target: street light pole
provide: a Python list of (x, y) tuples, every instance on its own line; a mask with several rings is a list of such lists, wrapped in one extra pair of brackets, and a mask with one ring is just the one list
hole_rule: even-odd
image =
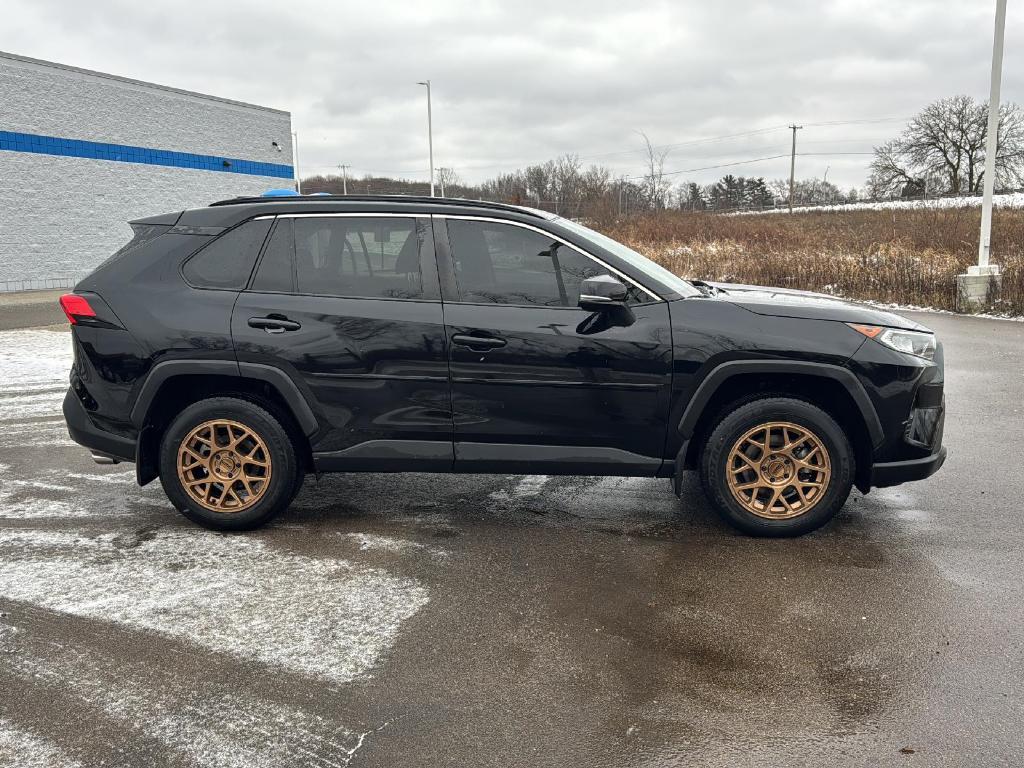
[(431, 83), (430, 79), (417, 83), (426, 87), (427, 97), (428, 136), (429, 161), (430, 171), (430, 196), (435, 197), (434, 166), (432, 144), (432, 125), (431, 102)]
[(978, 267), (983, 268), (988, 266), (991, 253), (990, 246), (992, 203), (995, 178), (995, 161), (998, 148), (998, 130), (1000, 107), (1000, 90), (1006, 8), (1006, 0), (997, 0), (993, 46), (985, 165), (983, 191), (982, 218), (978, 254)]
[(988, 122), (987, 131), (981, 224), (979, 238), (978, 263), (968, 267), (966, 273), (957, 277), (959, 303), (967, 310), (987, 304), (999, 290), (1002, 279), (998, 265), (990, 264), (992, 211), (999, 123), (1000, 91), (1006, 7), (1006, 0), (996, 0), (996, 8), (993, 43)]
[(299, 169), (299, 150), (297, 132), (292, 131), (293, 143), (293, 164), (294, 178), (297, 192), (301, 195), (301, 179)]
[(338, 166), (343, 172), (343, 195), (347, 195), (347, 169), (349, 166), (345, 164), (342, 164)]

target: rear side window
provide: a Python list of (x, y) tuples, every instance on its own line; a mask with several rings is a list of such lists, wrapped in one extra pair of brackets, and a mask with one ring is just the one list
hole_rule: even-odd
[(96, 270), (107, 266), (133, 251), (150, 242), (171, 229), (171, 225), (130, 224), (133, 231), (132, 239), (99, 265)]
[(251, 289), (261, 291), (294, 292), (299, 294), (364, 298), (417, 299), (424, 298), (421, 258), (426, 254), (432, 254), (432, 233), (427, 218), (369, 217), (303, 217), (292, 219), (282, 218), (275, 229), (253, 282)]
[(249, 221), (219, 236), (187, 261), (182, 272), (190, 285), (201, 288), (242, 289), (248, 280), (254, 264), (272, 223), (270, 219)]

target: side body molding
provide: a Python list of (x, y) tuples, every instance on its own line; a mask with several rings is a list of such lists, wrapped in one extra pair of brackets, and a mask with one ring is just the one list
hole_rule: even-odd
[(685, 444), (692, 436), (697, 423), (705, 408), (719, 386), (732, 376), (749, 373), (788, 373), (820, 377), (838, 381), (853, 399), (864, 421), (873, 445), (877, 448), (884, 440), (884, 433), (876, 411), (862, 384), (850, 369), (835, 365), (805, 361), (775, 360), (727, 361), (714, 368), (699, 384), (685, 409), (678, 427)]
[(147, 414), (158, 391), (163, 384), (174, 377), (188, 375), (219, 375), (259, 380), (274, 386), (288, 404), (299, 425), (307, 436), (314, 434), (320, 426), (306, 398), (292, 379), (281, 369), (264, 364), (218, 360), (203, 360), (181, 359), (163, 361), (154, 366), (143, 383), (130, 415), (131, 422), (137, 428), (142, 429)]

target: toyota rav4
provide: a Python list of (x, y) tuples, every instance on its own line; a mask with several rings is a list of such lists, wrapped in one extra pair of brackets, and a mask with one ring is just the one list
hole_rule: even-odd
[(134, 238), (60, 300), (73, 330), (74, 361), (64, 411), (71, 436), (103, 463), (134, 462), (140, 485), (158, 477), (175, 508), (200, 525), (228, 531), (254, 528), (288, 507), (309, 472), (431, 472), (608, 475), (670, 478), (678, 496), (682, 473), (697, 469), (709, 501), (731, 524), (750, 534), (774, 536), (805, 534), (831, 519), (851, 492), (927, 478), (943, 464), (943, 349), (929, 330), (899, 315), (821, 295), (788, 290), (683, 280), (621, 244), (573, 221), (517, 206), (443, 198), (311, 196), (240, 198), (132, 222)]

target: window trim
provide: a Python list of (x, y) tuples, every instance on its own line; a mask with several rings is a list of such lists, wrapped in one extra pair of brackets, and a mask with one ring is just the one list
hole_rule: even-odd
[[(652, 302), (644, 302), (636, 306), (641, 306), (654, 302), (661, 302), (666, 301), (653, 291), (620, 270), (598, 257), (552, 232), (526, 223), (508, 219), (480, 216), (457, 214), (433, 214), (434, 219), (446, 220), (450, 219), (459, 220), (477, 221), (510, 225), (533, 231), (556, 241), (590, 259), (642, 291), (652, 298)], [(451, 303), (470, 304), (482, 306), (525, 307), (557, 309), (579, 309), (575, 306), (561, 307), (549, 307), (545, 305), (531, 304), (512, 304), (488, 302), (471, 302), (462, 300), (461, 289), (459, 289), (459, 301)], [(448, 257), (454, 271), (454, 258), (450, 244)], [(447, 236), (447, 224), (445, 226)]]
[[(412, 214), (388, 212), (304, 212), (294, 213), (263, 214), (248, 220), (274, 219), (263, 244), (248, 281), (242, 291), (267, 295), (300, 296), (355, 300), (386, 301), (400, 301), (426, 303), (438, 303), (443, 301), (437, 275), (437, 251), (435, 241), (433, 218), (430, 214)], [(420, 259), (422, 285), (425, 295), (417, 298), (374, 296), (362, 296), (304, 293), (298, 290), (296, 266), (293, 252), (293, 290), (289, 292), (259, 290), (252, 287), (253, 282), (265, 257), (268, 246), (280, 219), (311, 218), (336, 218), (339, 217), (366, 218), (392, 218), (415, 219), (425, 218), (431, 221), (431, 236), (429, 242), (432, 258), (427, 260), (434, 265), (435, 280), (431, 286), (427, 282), (428, 275), (423, 274), (422, 254)], [(437, 294), (430, 297), (430, 293)]]

